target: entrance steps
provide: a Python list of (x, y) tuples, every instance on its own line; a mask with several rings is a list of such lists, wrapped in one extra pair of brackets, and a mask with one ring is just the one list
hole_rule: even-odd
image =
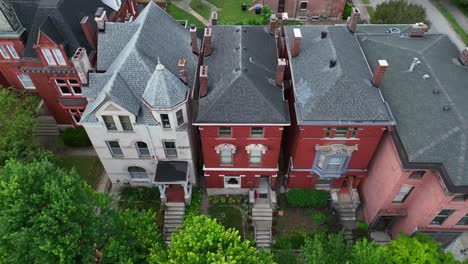
[(273, 219), (273, 209), (268, 206), (270, 205), (264, 205), (258, 206), (256, 205), (252, 210), (252, 218), (254, 225), (254, 231), (257, 248), (267, 249), (267, 250), (271, 247), (272, 235), (272, 231), (271, 231)]
[(182, 227), (185, 213), (185, 203), (173, 203), (170, 202), (166, 203), (166, 208), (164, 218), (164, 226), (163, 231), (166, 245), (170, 245), (171, 239), (172, 234), (178, 232), (178, 228)]

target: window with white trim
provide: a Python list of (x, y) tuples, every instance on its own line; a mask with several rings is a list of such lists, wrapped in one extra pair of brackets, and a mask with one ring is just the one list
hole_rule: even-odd
[(227, 188), (240, 188), (241, 186), (241, 177), (239, 176), (224, 176), (224, 187)]
[(442, 225), (445, 220), (456, 210), (450, 209), (442, 209), (437, 216), (431, 221), (431, 225)]
[(80, 83), (75, 79), (54, 79), (54, 83), (62, 96), (80, 96), (82, 93), (82, 91)]
[(232, 131), (231, 127), (220, 127), (218, 133), (219, 133), (219, 137), (226, 138), (231, 138), (232, 136)]
[(332, 145), (320, 146), (316, 146), (317, 153), (314, 162), (312, 169), (313, 171), (321, 176), (335, 177), (339, 176), (345, 171), (352, 154), (354, 150), (357, 150), (357, 145), (353, 146), (348, 146), (341, 144), (330, 144)]
[(264, 131), (263, 127), (252, 127), (251, 130), (251, 138), (263, 138), (264, 136)]
[(111, 154), (114, 157), (122, 157), (124, 156), (122, 150), (118, 141), (106, 141), (107, 144)]
[(29, 75), (24, 73), (21, 73), (17, 75), (17, 76), (21, 83), (24, 88), (25, 89), (32, 90), (36, 89), (36, 88)]
[(456, 225), (466, 225), (464, 226), (468, 225), (468, 214), (467, 214), (458, 221)]
[(10, 56), (5, 47), (6, 46), (0, 45), (0, 53), (4, 59), (10, 59)]
[(171, 128), (170, 122), (168, 114), (160, 114), (161, 119), (163, 127), (164, 128)]
[(129, 168), (128, 166), (128, 171), (130, 179), (135, 180), (146, 180), (148, 179), (148, 175), (145, 169), (137, 166), (130, 166)]
[(407, 198), (414, 188), (414, 186), (410, 185), (403, 185), (398, 193), (394, 198), (392, 201), (392, 203), (403, 203)]
[(166, 141), (164, 142), (163, 143), (164, 148), (166, 156), (167, 157), (177, 157), (177, 150), (175, 142), (171, 141)]
[(300, 4), (300, 10), (306, 10), (307, 8), (307, 6), (308, 2), (306, 1), (302, 1)]
[(348, 127), (337, 127), (335, 131), (334, 137), (346, 137), (349, 129)]
[(326, 173), (339, 173), (342, 169), (346, 161), (347, 160), (345, 156), (341, 155), (327, 156), (324, 154), (319, 154), (319, 157), (316, 166), (318, 168), (323, 172)]
[(133, 131), (133, 127), (129, 116), (118, 116), (119, 120), (124, 131)]
[(19, 59), (19, 56), (17, 52), (16, 51), (16, 50), (12, 44), (8, 44), (6, 45), (8, 50), (13, 58), (15, 59)]
[(68, 109), (69, 113), (73, 119), (75, 123), (79, 123), (84, 112), (84, 109)]
[(221, 151), (220, 149), (220, 154), (221, 164), (232, 164), (233, 158), (233, 153), (231, 149), (222, 149)]
[(251, 150), (250, 152), (250, 156), (249, 160), (250, 164), (257, 165), (261, 164), (262, 158), (262, 152), (263, 151), (255, 149), (257, 150)]
[(117, 130), (117, 127), (114, 120), (113, 116), (107, 115), (103, 115), (102, 118), (104, 122), (107, 129), (110, 130)]
[(183, 115), (183, 113), (182, 109), (181, 109), (177, 111), (176, 114), (176, 118), (178, 126), (180, 126), (184, 124), (185, 123)]
[(61, 50), (56, 48), (51, 49), (47, 48), (41, 48), (41, 51), (47, 62), (47, 64), (52, 66), (59, 65), (66, 65), (66, 61)]
[(150, 152), (147, 144), (144, 142), (139, 141), (139, 142), (136, 143), (137, 150), (140, 157), (150, 157)]

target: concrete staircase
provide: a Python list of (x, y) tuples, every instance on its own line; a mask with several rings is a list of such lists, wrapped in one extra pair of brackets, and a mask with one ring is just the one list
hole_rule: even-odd
[(271, 245), (272, 238), (271, 227), (272, 229), (273, 211), (269, 204), (257, 204), (252, 209), (252, 218), (254, 225), (255, 240), (256, 242), (257, 248), (269, 249)]
[(55, 120), (52, 116), (45, 115), (43, 116), (38, 116), (38, 123), (34, 133), (35, 136), (58, 136), (60, 133)]
[(163, 230), (166, 244), (169, 245), (171, 241), (171, 238), (172, 234), (177, 232), (177, 228), (181, 227), (182, 226), (185, 213), (185, 203), (173, 203), (170, 202), (166, 203), (166, 208), (164, 218), (164, 228)]
[(339, 215), (341, 221), (355, 221), (356, 219), (356, 206), (352, 203), (337, 203), (332, 206), (335, 208)]

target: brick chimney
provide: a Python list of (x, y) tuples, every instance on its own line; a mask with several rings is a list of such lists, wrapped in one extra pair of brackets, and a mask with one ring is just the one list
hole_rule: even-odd
[(108, 21), (106, 12), (103, 7), (99, 7), (96, 12), (95, 15), (95, 19), (97, 26), (98, 30), (102, 32), (103, 31), (105, 31), (105, 23)]
[(271, 14), (270, 19), (269, 26), (269, 30), (270, 34), (275, 35), (276, 28), (277, 18), (275, 14)]
[(360, 21), (360, 11), (358, 8), (354, 7), (353, 6), (352, 11), (350, 17), (348, 17), (347, 22), (347, 24), (349, 31), (354, 32), (352, 33), (356, 32), (358, 22)]
[(88, 83), (88, 72), (92, 70), (91, 64), (87, 54), (85, 48), (79, 47), (76, 51), (71, 60), (74, 66), (83, 85)]
[(97, 36), (94, 28), (90, 21), (88, 16), (83, 17), (83, 18), (80, 23), (85, 36), (87, 41), (91, 47), (95, 50), (96, 50), (97, 44)]
[(283, 84), (285, 71), (286, 67), (286, 59), (278, 59), (277, 72), (276, 80), (276, 84), (281, 86)]
[(196, 54), (198, 54), (198, 41), (196, 33), (196, 26), (193, 24), (191, 24), (190, 27), (191, 40), (192, 52)]
[(468, 66), (468, 47), (465, 47), (462, 51), (459, 56), (459, 59), (462, 64), (466, 66)]
[(294, 28), (293, 30), (293, 34), (291, 48), (291, 55), (292, 57), (296, 57), (299, 54), (300, 50), (300, 45), (302, 36), (300, 28)]
[(427, 32), (428, 28), (429, 27), (425, 24), (421, 22), (420, 22), (413, 24), (411, 27), (409, 34), (410, 37), (420, 37), (424, 36), (425, 32)]
[(212, 12), (211, 15), (211, 19), (210, 24), (213, 25), (217, 25), (217, 21), (218, 17), (217, 12)]
[(385, 72), (388, 67), (388, 62), (385, 60), (380, 60), (379, 59), (378, 64), (374, 71), (373, 75), (372, 84), (376, 87), (378, 87), (380, 84), (383, 78)]
[(208, 66), (200, 66), (199, 81), (199, 85), (200, 89), (199, 92), (200, 98), (206, 96), (208, 92)]
[(208, 27), (204, 29), (204, 36), (203, 47), (204, 55), (205, 57), (210, 55), (212, 50), (211, 49), (211, 28)]
[(188, 76), (186, 66), (186, 60), (184, 59), (179, 59), (178, 63), (179, 75), (180, 80), (185, 84), (187, 84), (188, 78)]

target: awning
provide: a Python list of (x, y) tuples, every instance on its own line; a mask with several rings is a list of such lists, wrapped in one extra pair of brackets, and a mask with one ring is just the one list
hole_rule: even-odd
[(155, 183), (167, 183), (188, 182), (188, 162), (184, 161), (159, 161), (156, 168), (156, 172), (154, 180)]

